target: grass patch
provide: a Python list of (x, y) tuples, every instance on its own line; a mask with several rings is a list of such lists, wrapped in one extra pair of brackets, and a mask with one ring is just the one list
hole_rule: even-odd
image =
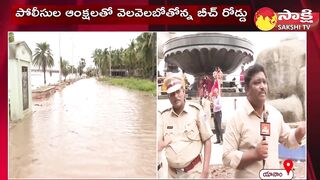
[(112, 77), (113, 78), (106, 77), (105, 77), (97, 79), (100, 81), (105, 82), (112, 85), (125, 87), (131, 89), (148, 92), (152, 93), (155, 97), (156, 93), (156, 83), (149, 80), (144, 79), (130, 78), (122, 78), (116, 77), (118, 78)]

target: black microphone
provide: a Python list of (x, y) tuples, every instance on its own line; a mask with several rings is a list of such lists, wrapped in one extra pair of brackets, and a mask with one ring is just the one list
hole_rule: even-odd
[[(261, 117), (263, 121), (264, 122), (260, 122), (260, 135), (261, 135), (263, 140), (266, 140), (266, 136), (270, 136), (270, 123), (267, 122), (268, 116), (268, 112), (263, 112), (262, 115), (262, 117)], [(263, 159), (263, 170), (265, 166), (265, 159)]]

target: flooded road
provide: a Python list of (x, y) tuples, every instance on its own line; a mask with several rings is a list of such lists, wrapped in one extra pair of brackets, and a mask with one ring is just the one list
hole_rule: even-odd
[(156, 125), (155, 121), (156, 103), (155, 98), (147, 94), (125, 89), (120, 87), (110, 86), (92, 79), (84, 79), (66, 87), (62, 90), (57, 92), (48, 99), (33, 101), (33, 111), (32, 116), (17, 123), (9, 129), (9, 178), (123, 178), (127, 177), (134, 178), (156, 178)]

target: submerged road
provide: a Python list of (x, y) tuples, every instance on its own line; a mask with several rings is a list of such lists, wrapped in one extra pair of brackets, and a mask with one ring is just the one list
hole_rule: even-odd
[(62, 91), (57, 91), (54, 95), (47, 99), (33, 101), (33, 112), (31, 116), (16, 123), (9, 130), (9, 178), (124, 178), (128, 177), (133, 178), (156, 178), (156, 98), (144, 93), (108, 85), (97, 81), (92, 78), (78, 81), (66, 87)]

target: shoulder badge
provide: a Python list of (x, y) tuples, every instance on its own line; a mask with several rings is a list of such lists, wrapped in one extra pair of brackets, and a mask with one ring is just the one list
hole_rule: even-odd
[(162, 109), (164, 110), (159, 110), (160, 114), (162, 114), (167, 111), (170, 111), (171, 110), (171, 106), (170, 108)]
[(197, 110), (201, 110), (202, 108), (203, 107), (199, 104), (191, 102), (189, 102), (189, 105), (192, 107), (196, 108)]

